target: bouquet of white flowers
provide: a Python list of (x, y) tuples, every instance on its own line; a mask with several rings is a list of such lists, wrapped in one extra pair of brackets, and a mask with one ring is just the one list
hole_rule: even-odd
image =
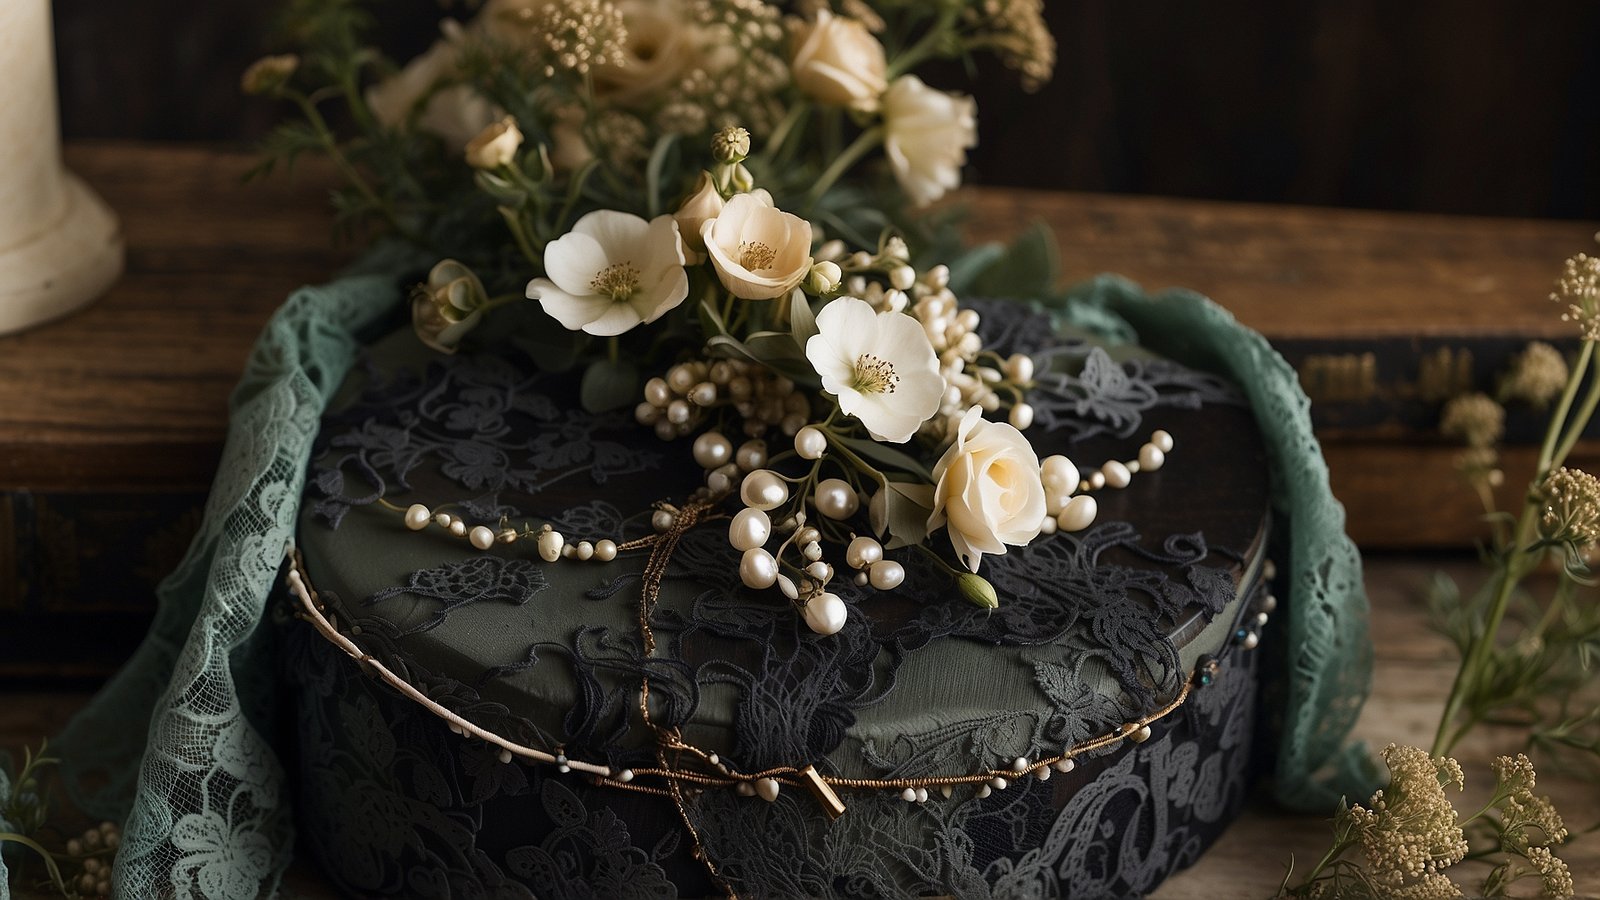
[[(1091, 492), (1163, 465), (1172, 437), (1158, 432), (1127, 461), (1111, 460), (1084, 478), (1066, 456), (1039, 458), (1024, 434), (1036, 418), (1031, 393), (1049, 393), (1048, 362), (986, 350), (978, 312), (958, 301), (951, 267), (912, 253), (910, 239), (937, 246), (940, 223), (912, 214), (955, 187), (977, 130), (974, 101), (930, 87), (910, 70), (930, 60), (994, 50), (1033, 87), (1049, 76), (1055, 55), (1038, 0), (851, 0), (784, 5), (745, 0), (490, 0), (468, 23), (446, 22), (439, 42), (400, 69), (363, 88), (368, 71), (386, 64), (358, 40), (364, 17), (352, 3), (302, 4), (296, 14), (304, 55), (268, 57), (245, 74), (245, 89), (292, 99), (306, 115), (270, 141), (271, 161), (310, 148), (330, 153), (350, 183), (339, 204), (444, 257), (412, 295), (415, 328), (429, 346), (450, 353), (498, 306), (536, 301), (549, 319), (539, 338), (550, 368), (582, 366), (581, 403), (593, 411), (634, 405), (636, 420), (664, 441), (683, 441), (706, 476), (687, 502), (726, 508), (745, 585), (779, 590), (824, 635), (842, 627), (847, 606), (827, 588), (843, 562), (859, 583), (890, 591), (907, 576), (883, 551), (910, 545), (937, 559), (971, 601), (993, 607), (999, 600), (979, 572), (982, 556), (1091, 524), (1097, 512)], [(418, 505), (405, 512), (415, 530), (435, 522), (481, 548), (533, 537), (547, 561), (588, 552), (549, 530), (472, 524)], [(337, 137), (319, 108), (342, 99), (357, 136)], [(676, 507), (661, 505), (654, 518), (660, 532), (674, 527)]]

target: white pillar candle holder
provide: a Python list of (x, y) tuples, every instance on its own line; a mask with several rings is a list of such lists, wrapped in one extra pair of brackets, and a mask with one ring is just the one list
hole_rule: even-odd
[(0, 81), (5, 99), (0, 100), (0, 333), (12, 332), (71, 313), (101, 295), (119, 277), (123, 262), (123, 238), (115, 215), (82, 181), (67, 171), (61, 159), (50, 9), (50, 0), (0, 0)]

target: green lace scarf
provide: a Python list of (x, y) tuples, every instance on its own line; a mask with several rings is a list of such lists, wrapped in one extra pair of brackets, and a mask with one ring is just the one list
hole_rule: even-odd
[[(296, 292), (265, 327), (232, 399), (228, 439), (201, 527), (181, 565), (160, 585), (156, 621), (136, 654), (55, 742), (72, 799), (90, 816), (125, 822), (115, 873), (116, 895), (244, 898), (273, 894), (292, 854), (293, 830), (285, 773), (270, 740), (273, 703), (270, 628), (260, 628), (293, 529), (310, 453), (323, 410), (359, 352), (363, 332), (393, 314), (400, 299), (397, 274), (415, 269), (416, 259), (378, 251), (340, 280)], [(1362, 749), (1345, 743), (1370, 681), (1370, 646), (1359, 556), (1344, 532), (1344, 510), (1330, 494), (1325, 466), (1295, 374), (1265, 340), (1205, 298), (1182, 290), (1147, 296), (1126, 280), (1104, 276), (1081, 287), (1054, 311), (1077, 326), (1130, 338), (1185, 364), (1226, 374), (1244, 386), (1271, 452), (1280, 560), (1287, 549), (1287, 665), (1275, 681), (1270, 723), (1277, 739), (1274, 786), (1277, 798), (1292, 808), (1326, 813), (1343, 794), (1366, 795), (1376, 779)], [(0, 862), (0, 900), (9, 900), (4, 864)]]

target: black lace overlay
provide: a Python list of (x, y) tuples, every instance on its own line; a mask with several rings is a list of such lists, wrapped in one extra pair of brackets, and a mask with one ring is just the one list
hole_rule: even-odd
[[(746, 590), (721, 524), (690, 530), (674, 551), (651, 624), (658, 646), (646, 656), (634, 623), (643, 556), (628, 554), (605, 566), (540, 562), (529, 541), (480, 553), (432, 532), (413, 536), (375, 502), (450, 504), (479, 521), (547, 522), (568, 535), (625, 540), (648, 533), (650, 502), (680, 499), (701, 482), (685, 441), (664, 444), (628, 416), (577, 412), (571, 380), (542, 374), (513, 347), (413, 364), (420, 354), (380, 349), (348, 403), (325, 419), (301, 528), (307, 572), (356, 644), (455, 713), (509, 739), (615, 767), (654, 765), (654, 745), (637, 712), (641, 681), (650, 680), (651, 717), (744, 771), (808, 763), (829, 774), (860, 778), (956, 775), (1050, 754), (1143, 716), (1175, 695), (1198, 653), (1222, 647), (1215, 627), (1199, 649), (1187, 645), (1238, 598), (1247, 562), (1262, 553), (1267, 494), (1260, 443), (1232, 386), (1156, 358), (1115, 359), (1092, 344), (1051, 339), (1047, 320), (1015, 305), (984, 304), (985, 331), (1001, 353), (1028, 352), (1038, 360), (1036, 447), (1071, 455), (1087, 473), (1103, 459), (1131, 459), (1148, 428), (1170, 428), (1181, 443), (1164, 471), (1103, 495), (1096, 525), (985, 557), (982, 571), (1003, 601), (987, 611), (956, 597), (947, 575), (913, 550), (890, 554), (908, 569), (904, 586), (883, 594), (839, 578), (832, 586), (851, 610), (840, 634), (818, 637), (777, 593)], [(1245, 667), (1204, 691), (1137, 749), (1081, 760), (1078, 770), (974, 799), (970, 789), (917, 806), (891, 792), (851, 794), (849, 814), (831, 826), (803, 791), (787, 791), (771, 804), (719, 790), (694, 796), (690, 809), (715, 860), (749, 896), (907, 896), (922, 890), (964, 897), (1077, 896), (1123, 896), (1145, 890), (1204, 846), (1242, 795), (1252, 681)], [(315, 647), (312, 661), (288, 670), (301, 695), (308, 804), (337, 877), (359, 892), (478, 897), (659, 896), (713, 892), (665, 800), (597, 790), (579, 779), (499, 760), (456, 735)], [(357, 589), (340, 560), (375, 543), (410, 542), (391, 579)], [(1254, 474), (1241, 490), (1214, 496), (1195, 485), (1207, 472), (1175, 473), (1187, 454)], [(349, 800), (362, 817), (340, 812), (339, 794), (387, 794), (387, 800)], [(460, 889), (433, 894), (436, 874)]]
[[(1042, 782), (1029, 777), (979, 800), (968, 786), (920, 804), (907, 803), (891, 791), (847, 791), (848, 813), (831, 824), (805, 793), (788, 789), (772, 803), (720, 789), (691, 796), (688, 808), (702, 840), (732, 885), (745, 897), (912, 897), (930, 893), (965, 898), (1126, 898), (1149, 892), (1172, 872), (1193, 862), (1231, 820), (1247, 794), (1255, 701), (1255, 653), (1232, 651), (1216, 683), (1196, 690), (1179, 713), (1155, 723), (1151, 740), (1080, 758), (1075, 769)], [(695, 859), (668, 800), (589, 785), (576, 775), (558, 775), (549, 767), (500, 762), (496, 748), (449, 733), (445, 723), (373, 680), (309, 628), (292, 627), (284, 637), (283, 674), (295, 697), (299, 819), (304, 841), (342, 890), (355, 894), (451, 898), (660, 898), (710, 896), (717, 892)], [(907, 739), (906, 748), (921, 747), (932, 735)]]

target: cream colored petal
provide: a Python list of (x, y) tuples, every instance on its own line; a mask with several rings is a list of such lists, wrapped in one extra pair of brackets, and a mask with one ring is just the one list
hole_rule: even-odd
[(605, 250), (611, 261), (634, 260), (636, 265), (643, 258), (650, 224), (640, 216), (613, 210), (594, 210), (580, 218), (573, 226), (573, 233), (588, 235), (596, 240)]
[(613, 336), (621, 334), (640, 324), (642, 320), (638, 311), (631, 304), (612, 302), (606, 297), (605, 308), (599, 316), (584, 326), (582, 330), (595, 336)]
[(589, 234), (573, 231), (547, 245), (544, 255), (544, 264), (548, 278), (567, 293), (578, 295), (593, 293), (592, 283), (597, 274), (613, 262), (607, 248)]
[(586, 326), (604, 314), (609, 306), (614, 305), (610, 298), (593, 295), (580, 295), (565, 291), (548, 279), (535, 279), (528, 285), (528, 294), (538, 299), (545, 311), (569, 330), (588, 330)]
[(671, 310), (682, 304), (688, 294), (688, 280), (686, 271), (680, 266), (675, 265), (662, 270), (660, 279), (654, 284), (647, 286), (633, 302), (633, 307), (645, 323), (653, 322)]

